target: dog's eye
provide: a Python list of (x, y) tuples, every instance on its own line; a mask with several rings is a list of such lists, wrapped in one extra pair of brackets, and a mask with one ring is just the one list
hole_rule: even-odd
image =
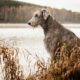
[(36, 17), (38, 17), (37, 13), (35, 16)]

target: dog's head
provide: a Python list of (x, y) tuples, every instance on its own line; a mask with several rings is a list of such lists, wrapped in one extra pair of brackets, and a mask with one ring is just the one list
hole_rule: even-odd
[(36, 26), (40, 25), (44, 23), (44, 21), (46, 21), (49, 15), (49, 12), (47, 10), (43, 9), (43, 10), (38, 11), (34, 13), (33, 17), (28, 21), (28, 25), (30, 25), (34, 27), (38, 27)]

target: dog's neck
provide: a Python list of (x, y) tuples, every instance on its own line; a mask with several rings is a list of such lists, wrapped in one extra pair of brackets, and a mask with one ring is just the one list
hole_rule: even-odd
[[(46, 35), (48, 31), (51, 31), (49, 30), (54, 31), (58, 29), (59, 29), (60, 25), (61, 26), (56, 20), (51, 17), (53, 16), (48, 16), (47, 20), (42, 23), (44, 24), (41, 25), (44, 31), (45, 36)], [(57, 23), (57, 27), (56, 25)]]
[(54, 22), (52, 17), (49, 15), (47, 19), (47, 20), (44, 21), (41, 26), (42, 26), (42, 27), (44, 31), (45, 36), (47, 33), (51, 28), (49, 28), (53, 25), (53, 21)]

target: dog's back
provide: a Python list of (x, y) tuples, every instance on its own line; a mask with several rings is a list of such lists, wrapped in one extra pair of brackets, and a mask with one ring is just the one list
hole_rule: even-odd
[[(74, 44), (77, 44), (77, 46), (80, 46), (80, 39), (73, 32), (65, 28), (65, 27), (62, 26), (61, 24), (58, 23), (56, 20), (53, 21), (53, 26), (52, 27), (48, 27), (51, 28), (51, 30), (49, 29), (49, 31), (47, 31), (47, 34), (45, 35), (45, 39), (44, 42), (45, 42), (46, 48), (51, 55), (51, 56), (53, 58), (55, 54), (56, 49), (60, 46), (59, 43), (63, 42), (62, 43), (65, 43), (66, 44), (66, 46), (71, 46), (72, 47), (74, 46)], [(54, 27), (54, 26), (56, 26)], [(55, 25), (54, 25), (55, 24)], [(55, 28), (56, 27), (56, 28)]]

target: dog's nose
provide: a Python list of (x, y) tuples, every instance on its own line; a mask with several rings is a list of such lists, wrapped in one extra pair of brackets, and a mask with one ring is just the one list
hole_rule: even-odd
[(31, 25), (30, 21), (29, 23), (28, 21), (28, 25)]

